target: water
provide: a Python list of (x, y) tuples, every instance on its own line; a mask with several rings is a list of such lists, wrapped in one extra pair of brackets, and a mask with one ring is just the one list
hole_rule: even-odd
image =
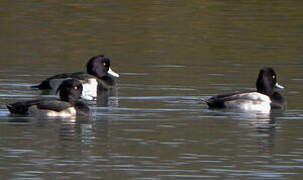
[[(175, 179), (301, 179), (303, 164), (303, 118), (302, 95), (303, 90), (302, 35), (303, 6), (301, 1), (282, 1), (278, 0), (258, 1), (158, 1), (130, 1), (126, 0), (114, 1), (40, 1), (1, 1), (0, 57), (0, 179), (135, 179), (140, 180)], [(30, 86), (53, 74), (64, 72), (84, 71), (87, 59), (102, 52), (111, 58), (113, 70), (120, 73), (117, 95), (94, 102), (89, 102), (94, 115), (88, 118), (68, 119), (38, 119), (30, 117), (10, 116), (5, 107), (6, 103), (39, 97), (54, 97), (54, 94), (46, 94), (38, 90), (31, 90)], [(273, 66), (277, 72), (279, 83), (287, 88), (282, 94), (288, 99), (288, 109), (284, 112), (274, 112), (269, 115), (228, 111), (210, 110), (198, 99), (215, 94), (254, 87), (258, 70), (264, 66)]]

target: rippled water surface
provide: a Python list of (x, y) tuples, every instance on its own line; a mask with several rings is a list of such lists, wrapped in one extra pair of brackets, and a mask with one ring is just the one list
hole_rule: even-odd
[[(30, 1), (9, 1), (1, 3), (0, 53), (0, 179), (135, 179), (139, 180), (174, 179), (301, 179), (303, 166), (303, 75), (302, 71), (303, 67), (303, 5), (301, 1), (268, 0), (264, 1), (220, 1), (215, 0), (193, 1), (160, 0), (146, 1), (130, 0), (108, 1)], [(53, 74), (67, 72), (85, 71), (85, 64), (90, 57), (102, 53), (111, 58), (112, 69), (120, 74), (116, 96), (101, 97), (95, 102), (88, 102), (93, 116), (74, 119), (47, 119), (9, 115), (5, 104), (21, 100), (42, 97), (56, 97), (52, 94), (31, 89), (30, 86)], [(243, 89), (254, 88), (258, 70), (264, 66), (272, 66), (278, 72), (278, 82), (287, 88), (281, 93), (287, 98), (288, 108), (285, 112), (277, 111), (267, 114), (247, 113), (231, 111), (210, 110), (198, 99), (215, 94)]]

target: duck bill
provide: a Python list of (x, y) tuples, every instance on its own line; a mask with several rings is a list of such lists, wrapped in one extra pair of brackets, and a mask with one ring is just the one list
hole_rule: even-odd
[(275, 84), (275, 88), (283, 90), (281, 89), (283, 89), (285, 88), (277, 83)]
[(114, 70), (113, 72), (111, 68), (109, 68), (108, 73), (109, 74), (117, 78), (119, 77), (119, 74), (114, 72)]
[(82, 99), (89, 101), (93, 101), (96, 100), (96, 97), (91, 96), (87, 95), (82, 95), (81, 98)]

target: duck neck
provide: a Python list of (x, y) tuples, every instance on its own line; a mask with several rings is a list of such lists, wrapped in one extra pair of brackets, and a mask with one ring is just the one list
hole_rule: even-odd
[(63, 101), (72, 103), (76, 101), (74, 98), (66, 97), (59, 96), (61, 97), (59, 98)]
[(91, 75), (95, 76), (99, 78), (101, 78), (107, 74), (104, 68), (102, 68), (100, 64), (102, 62), (95, 60), (91, 60), (87, 65), (87, 73)]
[(92, 75), (100, 79), (103, 79), (101, 78), (106, 77), (106, 73), (96, 71), (90, 70), (86, 71), (88, 72), (88, 74)]
[(62, 101), (68, 102), (73, 104), (74, 103), (77, 101), (77, 100), (78, 99), (73, 96), (64, 92), (65, 91), (60, 91), (60, 92), (59, 96)]
[(275, 93), (274, 92), (273, 90), (268, 90), (270, 89), (262, 90), (264, 89), (260, 90), (258, 88), (258, 92), (266, 95), (271, 96)]
[(265, 77), (261, 78), (258, 78), (257, 82), (256, 83), (257, 91), (260, 93), (270, 96), (272, 96), (274, 92), (273, 89), (273, 88), (270, 84), (266, 79)]

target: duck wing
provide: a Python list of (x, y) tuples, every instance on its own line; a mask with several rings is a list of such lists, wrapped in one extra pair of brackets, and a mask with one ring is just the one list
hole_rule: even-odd
[(70, 103), (58, 100), (50, 99), (36, 99), (38, 100), (33, 100), (18, 102), (6, 105), (8, 109), (11, 113), (21, 114), (25, 114), (28, 113), (29, 108), (36, 105), (37, 109), (46, 110), (51, 110), (59, 112), (72, 106)]
[(226, 106), (226, 102), (237, 101), (265, 101), (270, 102), (270, 100), (268, 96), (262, 94), (257, 92), (254, 90), (247, 90), (243, 91), (232, 93), (223, 94), (214, 96), (210, 98), (206, 99), (202, 99), (202, 101), (206, 102), (210, 108), (225, 108)]
[(42, 81), (39, 85), (35, 86), (33, 86), (33, 88), (46, 89), (57, 89), (53, 87), (55, 87), (59, 86), (63, 80), (64, 80), (68, 78), (74, 78), (79, 80), (86, 81), (86, 80), (91, 78), (95, 78), (95, 77), (84, 72), (77, 72), (75, 73), (65, 73), (52, 76)]
[(64, 101), (56, 100), (43, 100), (36, 104), (38, 109), (45, 110), (51, 110), (59, 112), (73, 106), (69, 103)]
[[(28, 109), (30, 106), (37, 105), (42, 101), (45, 101), (41, 99), (36, 99), (38, 100), (33, 100), (17, 102), (16, 103), (8, 104), (6, 105), (8, 109), (11, 113), (24, 114), (26, 114), (28, 111)], [(49, 100), (44, 99), (47, 101)]]

